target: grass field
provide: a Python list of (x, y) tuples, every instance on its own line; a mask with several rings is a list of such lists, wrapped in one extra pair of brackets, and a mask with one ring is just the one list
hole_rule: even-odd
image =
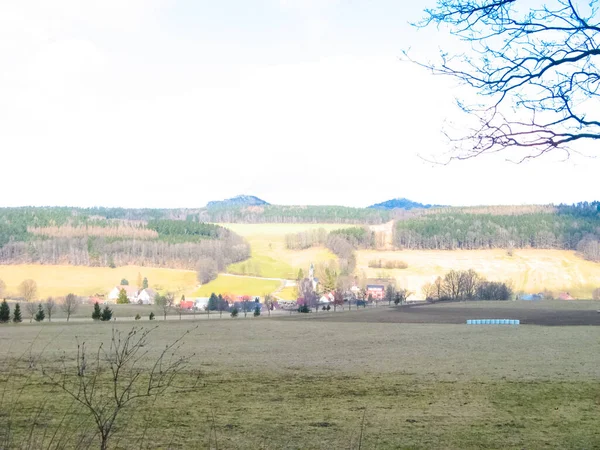
[(206, 284), (195, 290), (191, 295), (198, 297), (208, 297), (211, 293), (215, 293), (239, 295), (249, 295), (262, 297), (264, 294), (271, 293), (280, 287), (282, 283), (280, 281), (248, 277), (235, 276), (219, 275), (217, 279)]
[(329, 231), (350, 226), (339, 224), (222, 224), (245, 238), (251, 244), (252, 256), (248, 261), (231, 265), (227, 268), (229, 273), (291, 279), (295, 279), (300, 268), (306, 272), (311, 263), (326, 262), (335, 259), (335, 255), (324, 248), (313, 248), (297, 251), (285, 249), (285, 235), (316, 229), (323, 228)]
[(185, 292), (192, 292), (197, 284), (196, 275), (194, 271), (132, 266), (126, 266), (113, 269), (105, 267), (61, 266), (39, 265), (0, 265), (0, 278), (6, 283), (9, 294), (17, 295), (19, 283), (28, 278), (35, 280), (38, 286), (38, 295), (40, 299), (49, 296), (64, 296), (70, 292), (84, 296), (89, 296), (99, 293), (107, 293), (125, 277), (132, 285), (136, 285), (138, 273), (148, 278), (150, 287), (160, 290), (175, 290)]
[[(176, 321), (158, 322), (140, 365), (146, 371), (165, 344), (187, 330), (192, 329), (180, 351), (186, 355), (193, 355), (191, 368), (202, 370), (200, 386), (190, 392), (178, 393), (176, 388), (164, 396), (124, 411), (118, 420), (113, 448), (135, 448), (308, 449), (359, 449), (434, 448), (457, 449), (496, 448), (598, 448), (600, 443), (600, 357), (597, 327), (469, 327), (465, 325), (378, 323), (361, 320), (341, 322), (316, 321), (309, 315), (300, 320), (257, 318), (217, 320), (192, 328), (190, 323)], [(47, 443), (65, 416), (61, 429), (81, 433), (90, 428), (88, 415), (48, 382), (48, 375), (57, 369), (56, 363), (63, 354), (76, 355), (76, 336), (84, 336), (89, 349), (108, 343), (112, 329), (127, 331), (132, 324), (116, 323), (79, 324), (13, 325), (0, 326), (0, 388), (5, 394), (2, 405), (10, 418), (15, 443), (26, 439), (34, 423), (39, 440), (45, 435)], [(339, 317), (366, 317), (363, 312), (335, 313)], [(396, 309), (379, 308), (365, 313), (397, 313)], [(27, 358), (19, 364), (13, 359), (23, 353)], [(29, 355), (39, 355), (31, 369)], [(184, 374), (177, 382), (184, 387), (187, 378)]]
[[(505, 250), (420, 251), (409, 250), (399, 251), (358, 251), (357, 265), (359, 270), (363, 270), (370, 276), (384, 275), (395, 278), (400, 286), (405, 287), (414, 292), (420, 298), (422, 286), (453, 269), (460, 270), (473, 269), (490, 280), (499, 281), (512, 281), (515, 290), (534, 293), (547, 289), (557, 292), (567, 291), (576, 297), (589, 299), (594, 288), (600, 287), (600, 264), (584, 260), (573, 251), (549, 250), (515, 250), (513, 256), (508, 256)], [(408, 269), (380, 269), (368, 268), (369, 260), (401, 260), (408, 264)]]
[(279, 297), (285, 300), (296, 300), (297, 298), (297, 288), (294, 286), (289, 286), (284, 288), (276, 295)]
[(272, 280), (263, 280), (250, 277), (233, 277), (220, 275), (217, 279), (198, 288), (195, 271), (130, 266), (120, 267), (114, 269), (74, 266), (11, 265), (0, 265), (0, 278), (7, 284), (8, 296), (18, 296), (18, 285), (24, 280), (30, 278), (35, 280), (38, 286), (38, 298), (43, 299), (48, 296), (63, 296), (70, 292), (83, 296), (89, 296), (99, 293), (106, 293), (125, 278), (132, 284), (136, 283), (138, 273), (148, 278), (150, 286), (160, 291), (174, 291), (187, 296), (209, 296), (212, 292), (245, 295), (261, 295), (272, 292), (280, 287), (281, 282)]

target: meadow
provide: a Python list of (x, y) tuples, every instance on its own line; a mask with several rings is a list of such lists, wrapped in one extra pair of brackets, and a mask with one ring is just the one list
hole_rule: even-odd
[(63, 296), (71, 292), (83, 296), (92, 296), (99, 293), (107, 293), (125, 277), (132, 286), (137, 283), (138, 274), (148, 278), (150, 287), (160, 290), (169, 290), (185, 292), (192, 292), (197, 286), (196, 272), (187, 270), (156, 268), (137, 266), (124, 266), (115, 268), (101, 267), (38, 265), (0, 265), (0, 277), (6, 284), (9, 295), (18, 296), (18, 285), (25, 279), (33, 279), (38, 284), (38, 298), (44, 298), (50, 296)]
[(18, 297), (18, 285), (25, 279), (32, 279), (36, 281), (38, 288), (38, 299), (44, 299), (49, 296), (64, 296), (71, 292), (81, 296), (92, 296), (98, 294), (106, 294), (124, 278), (132, 285), (136, 285), (138, 274), (148, 278), (150, 287), (162, 292), (172, 291), (187, 297), (208, 297), (212, 292), (219, 293), (228, 293), (236, 295), (263, 295), (277, 290), (281, 285), (281, 281), (260, 279), (248, 277), (233, 277), (221, 275), (209, 283), (199, 286), (195, 271), (135, 266), (128, 266), (118, 267), (114, 269), (106, 267), (64, 266), (41, 265), (0, 265), (0, 277), (7, 285), (8, 297)]
[[(190, 329), (179, 354), (192, 355), (187, 371), (178, 377), (178, 387), (162, 396), (140, 401), (120, 415), (111, 448), (131, 448), (311, 449), (334, 448), (363, 449), (420, 448), (599, 448), (600, 357), (597, 327), (554, 327), (532, 326), (506, 327), (471, 327), (464, 325), (377, 323), (369, 315), (400, 314), (394, 307), (321, 314), (349, 319), (343, 322), (314, 320), (317, 315), (270, 318), (225, 319), (199, 323), (171, 320), (157, 321), (139, 365), (147, 371), (165, 344)], [(2, 404), (10, 417), (14, 443), (28, 441), (30, 434), (48, 443), (57, 427), (76, 436), (88, 431), (92, 449), (96, 447), (89, 416), (48, 380), (62, 355), (67, 355), (67, 366), (73, 369), (78, 337), (84, 336), (89, 350), (108, 343), (113, 329), (127, 332), (133, 324), (113, 323), (0, 326)], [(183, 388), (200, 369), (200, 383), (190, 392)]]
[[(473, 269), (488, 279), (494, 281), (510, 281), (515, 291), (537, 293), (546, 289), (556, 292), (569, 292), (577, 298), (589, 299), (594, 289), (600, 287), (600, 264), (582, 259), (575, 251), (558, 250), (516, 249), (510, 257), (504, 249), (493, 250), (424, 250), (378, 251), (362, 250), (357, 252), (357, 267), (371, 277), (382, 275), (395, 278), (400, 286), (404, 287), (420, 296), (422, 287), (425, 283), (434, 281), (437, 276), (442, 276), (452, 269), (459, 270)], [(380, 269), (367, 267), (370, 260), (380, 260), (384, 261), (405, 261), (409, 266), (405, 269)]]
[[(350, 225), (330, 224), (223, 224), (245, 238), (250, 243), (252, 254), (249, 260), (227, 266), (227, 273), (245, 276), (247, 278), (231, 277), (221, 274), (216, 280), (199, 287), (194, 271), (133, 266), (113, 268), (100, 267), (33, 265), (0, 265), (0, 278), (6, 282), (9, 295), (16, 294), (19, 283), (27, 278), (35, 279), (39, 288), (39, 297), (60, 296), (70, 292), (85, 296), (107, 292), (124, 277), (134, 284), (138, 273), (150, 280), (150, 286), (160, 291), (173, 291), (187, 296), (209, 296), (212, 292), (242, 295), (262, 295), (275, 291), (283, 299), (294, 299), (294, 288), (288, 287), (279, 292), (281, 281), (255, 278), (295, 279), (300, 268), (306, 273), (311, 263), (325, 263), (336, 259), (335, 255), (322, 246), (301, 250), (289, 250), (285, 248), (285, 235), (320, 228), (330, 231)], [(590, 299), (593, 290), (600, 286), (600, 264), (584, 260), (575, 251), (527, 249), (515, 249), (510, 257), (505, 249), (489, 250), (409, 250), (393, 251), (357, 250), (357, 271), (371, 277), (395, 278), (398, 286), (413, 292), (413, 298), (421, 298), (421, 287), (452, 269), (462, 270), (473, 269), (488, 279), (496, 281), (510, 281), (514, 290), (534, 293), (548, 289), (556, 293), (567, 292), (578, 298)], [(370, 268), (368, 263), (373, 260), (406, 262), (407, 269)], [(389, 223), (376, 228), (383, 232), (389, 228)]]
[(296, 279), (300, 267), (306, 272), (311, 263), (327, 262), (336, 259), (335, 255), (325, 248), (321, 247), (316, 247), (303, 250), (287, 250), (285, 244), (285, 235), (295, 233), (322, 228), (328, 231), (351, 226), (340, 224), (241, 224), (233, 223), (223, 225), (243, 237), (251, 244), (251, 258), (244, 262), (233, 264), (228, 267), (228, 273), (290, 279)]
[[(420, 299), (422, 286), (453, 269), (460, 270), (473, 269), (490, 280), (499, 281), (510, 281), (515, 291), (540, 292), (546, 289), (558, 292), (570, 292), (574, 297), (591, 298), (592, 290), (600, 286), (600, 264), (583, 259), (574, 251), (564, 250), (515, 249), (510, 257), (505, 249), (487, 250), (389, 250), (383, 251), (357, 250), (357, 269), (370, 277), (388, 277), (397, 279), (397, 285), (413, 291)], [(260, 276), (295, 279), (299, 267), (305, 271), (311, 262), (317, 264), (335, 259), (335, 255), (322, 247), (291, 251), (285, 248), (285, 235), (314, 229), (323, 228), (329, 231), (347, 226), (332, 224), (223, 224), (248, 240), (252, 250), (252, 257), (247, 261), (228, 266), (228, 273), (255, 274)], [(408, 265), (408, 269), (381, 269), (368, 267), (371, 260), (394, 261), (405, 261)], [(390, 223), (372, 227), (379, 231), (391, 232)], [(293, 290), (287, 288), (281, 294), (282, 298), (290, 298)]]

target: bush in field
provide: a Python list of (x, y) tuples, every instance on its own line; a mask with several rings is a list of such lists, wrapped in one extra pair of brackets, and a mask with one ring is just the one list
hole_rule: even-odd
[(235, 306), (234, 306), (231, 312), (231, 316), (232, 318), (236, 318), (238, 316), (239, 312), (238, 308)]
[(10, 321), (10, 309), (8, 304), (5, 299), (4, 299), (0, 305), (0, 323), (6, 323)]
[(98, 302), (95, 302), (94, 307), (94, 309), (92, 313), (92, 319), (97, 321), (98, 320), (102, 319), (101, 318), (102, 313)]
[(136, 313), (135, 319), (136, 321), (141, 319), (141, 317), (139, 313), (137, 315)]
[(305, 304), (304, 304), (300, 306), (298, 310), (299, 313), (310, 313), (310, 308)]
[(253, 312), (254, 317), (256, 317), (260, 316), (261, 312), (260, 310), (260, 306), (257, 305), (254, 310), (254, 314)]
[(152, 312), (150, 312), (149, 316), (149, 320), (151, 320), (151, 321), (155, 319), (155, 314)]

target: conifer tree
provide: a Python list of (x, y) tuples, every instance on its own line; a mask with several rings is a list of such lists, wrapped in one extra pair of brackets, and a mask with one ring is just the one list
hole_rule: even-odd
[(100, 320), (101, 318), (101, 312), (100, 307), (98, 302), (95, 302), (94, 307), (94, 309), (92, 315), (92, 319), (95, 320)]
[(129, 300), (126, 292), (125, 289), (121, 289), (119, 293), (119, 295), (117, 299), (117, 304), (128, 304), (129, 302)]
[(42, 305), (41, 302), (38, 306), (38, 310), (34, 318), (36, 322), (42, 322), (45, 318), (45, 313)]
[(218, 298), (216, 294), (212, 292), (208, 302), (208, 311), (216, 311), (218, 308)]
[(20, 305), (17, 303), (15, 306), (15, 307), (13, 315), (13, 322), (16, 323), (21, 323), (22, 321), (22, 319)]
[(113, 311), (107, 306), (105, 306), (105, 307), (102, 311), (100, 319), (102, 321), (110, 321), (112, 318)]
[(142, 286), (143, 289), (147, 289), (149, 287), (148, 280), (145, 276), (143, 279)]
[(6, 323), (10, 321), (10, 309), (8, 304), (5, 298), (0, 305), (0, 323)]

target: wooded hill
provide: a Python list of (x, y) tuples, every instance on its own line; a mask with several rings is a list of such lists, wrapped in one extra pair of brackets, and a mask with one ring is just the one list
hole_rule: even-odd
[(568, 249), (579, 250), (591, 259), (599, 259), (591, 255), (593, 243), (600, 239), (600, 202), (585, 202), (574, 205), (560, 205), (556, 207), (508, 207), (446, 208), (424, 212), (419, 215), (397, 222), (394, 231), (394, 242), (397, 247), (409, 249), (470, 249), (517, 248)]
[(130, 264), (177, 268), (196, 269), (201, 260), (209, 260), (221, 271), (229, 264), (247, 259), (250, 253), (249, 245), (239, 236), (227, 229), (217, 225), (196, 222), (192, 220), (172, 220), (165, 217), (182, 216), (181, 211), (173, 210), (132, 210), (105, 208), (82, 209), (78, 208), (0, 208), (0, 264), (31, 263), (81, 265), (88, 266), (118, 266)]

